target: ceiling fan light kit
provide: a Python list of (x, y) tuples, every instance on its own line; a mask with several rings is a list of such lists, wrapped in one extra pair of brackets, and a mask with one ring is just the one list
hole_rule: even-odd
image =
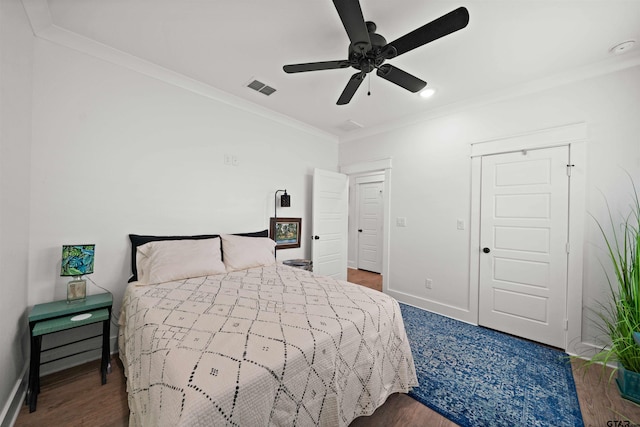
[(384, 37), (376, 33), (376, 24), (370, 21), (365, 21), (358, 0), (332, 0), (349, 38), (348, 59), (344, 60), (327, 61), (286, 65), (283, 68), (286, 73), (294, 73), (354, 67), (358, 72), (352, 75), (337, 102), (338, 106), (348, 104), (363, 81), (366, 75), (375, 69), (378, 76), (407, 90), (414, 93), (419, 92), (426, 86), (426, 82), (405, 71), (384, 62), (447, 35), (466, 27), (469, 21), (469, 14), (466, 8), (460, 7), (389, 43)]

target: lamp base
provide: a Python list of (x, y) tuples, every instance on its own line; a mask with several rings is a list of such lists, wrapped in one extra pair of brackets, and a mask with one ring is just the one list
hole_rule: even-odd
[(72, 303), (85, 301), (86, 297), (86, 280), (76, 279), (68, 282), (67, 287), (67, 303)]

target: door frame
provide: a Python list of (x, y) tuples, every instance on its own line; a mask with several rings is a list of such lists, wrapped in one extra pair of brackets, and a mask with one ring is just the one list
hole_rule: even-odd
[[(355, 208), (354, 210), (355, 214), (356, 230), (360, 228), (359, 220), (360, 222), (360, 185), (370, 183), (382, 183), (383, 192), (382, 223), (383, 228), (381, 237), (384, 239), (385, 224), (384, 221), (384, 194), (386, 189), (385, 186), (385, 175), (382, 173), (370, 173), (372, 174), (360, 175), (355, 176), (355, 180), (354, 184), (355, 192), (354, 202)], [(360, 256), (359, 252), (360, 248), (359, 241), (360, 237), (359, 233), (356, 233), (356, 238), (355, 265), (358, 269)], [(379, 247), (378, 249), (382, 255), (383, 247)]]
[(583, 291), (582, 287), (584, 235), (586, 204), (586, 152), (587, 130), (586, 123), (576, 123), (534, 131), (518, 135), (473, 143), (471, 145), (471, 194), (470, 249), (470, 289), (469, 310), (478, 325), (479, 317), (480, 249), (481, 160), (481, 156), (560, 146), (568, 146), (571, 167), (567, 168), (570, 174), (569, 185), (569, 195), (568, 242), (569, 247), (567, 271), (567, 290), (565, 326), (566, 332), (564, 350), (571, 354), (577, 354), (579, 345), (582, 340), (582, 326), (583, 316), (582, 307)]
[[(391, 229), (390, 218), (391, 176), (392, 162), (392, 158), (386, 158), (378, 160), (358, 163), (340, 166), (340, 172), (346, 174), (351, 178), (356, 175), (369, 174), (384, 174), (383, 211), (383, 236), (382, 259), (382, 279), (383, 277), (382, 289), (384, 293), (388, 292), (390, 270), (389, 261), (389, 255), (390, 227)], [(354, 200), (350, 198), (350, 203)]]

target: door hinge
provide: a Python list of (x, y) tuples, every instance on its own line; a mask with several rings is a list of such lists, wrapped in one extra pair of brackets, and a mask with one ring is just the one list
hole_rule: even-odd
[(564, 330), (567, 331), (568, 329), (568, 319), (564, 319)]
[(568, 242), (566, 242), (566, 253), (569, 254), (570, 252), (570, 243)]
[(567, 174), (570, 178), (571, 174), (571, 169), (576, 165), (572, 164), (568, 164), (566, 165), (567, 169)]

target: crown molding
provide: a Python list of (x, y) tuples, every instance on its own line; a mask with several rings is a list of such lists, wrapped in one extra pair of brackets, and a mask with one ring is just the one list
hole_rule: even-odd
[(327, 140), (334, 143), (340, 142), (337, 136), (259, 105), (230, 94), (149, 61), (145, 60), (57, 26), (53, 23), (47, 0), (21, 0), (29, 20), (33, 32), (36, 37), (50, 42), (125, 68), (205, 97), (218, 101), (227, 105)]
[(340, 137), (340, 143), (361, 139), (375, 135), (392, 131), (401, 128), (425, 122), (461, 111), (544, 91), (550, 89), (612, 73), (633, 67), (640, 66), (640, 52), (629, 54), (618, 57), (611, 57), (599, 62), (576, 68), (545, 78), (532, 81), (501, 90), (467, 99), (417, 114), (383, 125), (352, 131), (349, 135)]
[(51, 14), (46, 0), (22, 0), (23, 7), (28, 17), (33, 32), (37, 37), (40, 32), (45, 30), (53, 25)]
[(382, 125), (352, 131), (342, 136), (328, 132), (220, 90), (146, 60), (134, 56), (54, 25), (51, 16), (47, 0), (21, 0), (35, 36), (42, 39), (112, 63), (225, 104), (336, 143), (341, 143), (364, 138), (425, 122), (461, 111), (523, 96), (607, 74), (640, 65), (640, 52), (608, 58), (600, 62), (577, 68), (547, 77), (467, 99), (423, 112)]

